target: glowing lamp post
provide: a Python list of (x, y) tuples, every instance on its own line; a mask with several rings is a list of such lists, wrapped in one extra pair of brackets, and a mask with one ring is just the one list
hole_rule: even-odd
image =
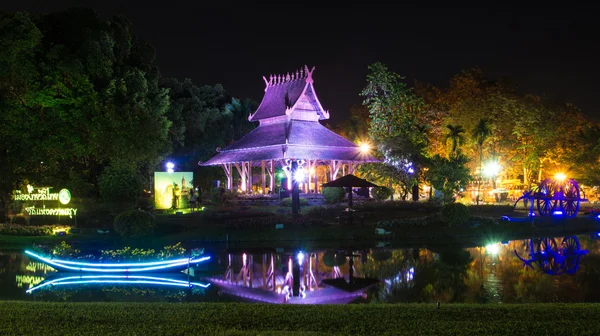
[(170, 162), (167, 162), (166, 166), (168, 174), (169, 173), (173, 173), (174, 171), (174, 167), (175, 167), (174, 163)]
[(360, 152), (363, 154), (367, 154), (369, 153), (371, 148), (370, 144), (366, 143), (362, 143), (360, 146)]

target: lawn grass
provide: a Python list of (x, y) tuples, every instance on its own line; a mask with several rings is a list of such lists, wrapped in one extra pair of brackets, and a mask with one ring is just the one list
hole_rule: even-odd
[(464, 304), (442, 305), (438, 310), (434, 304), (403, 304), (387, 305), (383, 304), (347, 305), (274, 305), (231, 303), (64, 303), (0, 301), (0, 334), (21, 335), (111, 335), (115, 334), (134, 335), (522, 335), (597, 335), (600, 331), (600, 306), (596, 304), (533, 304), (511, 305), (470, 305)]

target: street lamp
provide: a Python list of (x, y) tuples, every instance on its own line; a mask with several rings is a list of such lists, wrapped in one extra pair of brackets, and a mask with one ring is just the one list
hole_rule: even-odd
[(497, 176), (501, 169), (501, 166), (497, 163), (499, 162), (492, 161), (494, 162), (489, 162), (484, 168), (484, 175), (488, 177), (492, 177)]
[(169, 173), (173, 173), (174, 171), (174, 167), (175, 167), (174, 163), (170, 162), (167, 162), (166, 164), (167, 172)]
[(367, 154), (369, 153), (371, 148), (370, 144), (365, 142), (365, 143), (360, 144), (360, 150), (362, 154)]

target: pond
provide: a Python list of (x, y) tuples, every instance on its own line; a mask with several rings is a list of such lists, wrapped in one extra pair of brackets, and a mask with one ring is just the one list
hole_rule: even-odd
[(600, 302), (600, 237), (595, 232), (565, 237), (534, 237), (530, 239), (498, 242), (489, 245), (466, 248), (448, 246), (392, 247), (380, 242), (368, 248), (327, 249), (311, 250), (306, 248), (286, 249), (271, 247), (248, 249), (233, 249), (217, 246), (205, 248), (206, 254), (211, 256), (210, 261), (194, 266), (183, 272), (170, 272), (130, 274), (59, 272), (48, 264), (26, 254), (22, 251), (0, 250), (0, 300), (73, 301), (253, 302), (274, 303), (363, 303), (374, 302), (391, 303), (410, 302), (479, 303)]

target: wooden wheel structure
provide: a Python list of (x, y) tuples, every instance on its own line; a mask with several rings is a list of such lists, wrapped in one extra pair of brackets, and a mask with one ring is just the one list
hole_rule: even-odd
[(581, 202), (587, 200), (581, 197), (581, 192), (578, 184), (574, 179), (570, 179), (562, 181), (558, 180), (546, 179), (530, 191), (519, 198), (515, 203), (515, 207), (520, 200), (528, 200), (530, 203), (530, 216), (534, 215), (533, 210), (535, 205), (540, 216), (547, 216), (558, 215), (568, 217), (576, 217), (579, 210)]
[(582, 256), (587, 254), (588, 250), (582, 250), (578, 239), (574, 236), (567, 236), (562, 239), (560, 246), (557, 243), (555, 238), (547, 237), (530, 239), (529, 244), (529, 255), (527, 259), (520, 256), (516, 250), (514, 250), (515, 255), (524, 263), (524, 266), (528, 266), (534, 269), (533, 264), (537, 265), (539, 269), (548, 274), (553, 275), (568, 274), (572, 275), (576, 272), (581, 262)]

